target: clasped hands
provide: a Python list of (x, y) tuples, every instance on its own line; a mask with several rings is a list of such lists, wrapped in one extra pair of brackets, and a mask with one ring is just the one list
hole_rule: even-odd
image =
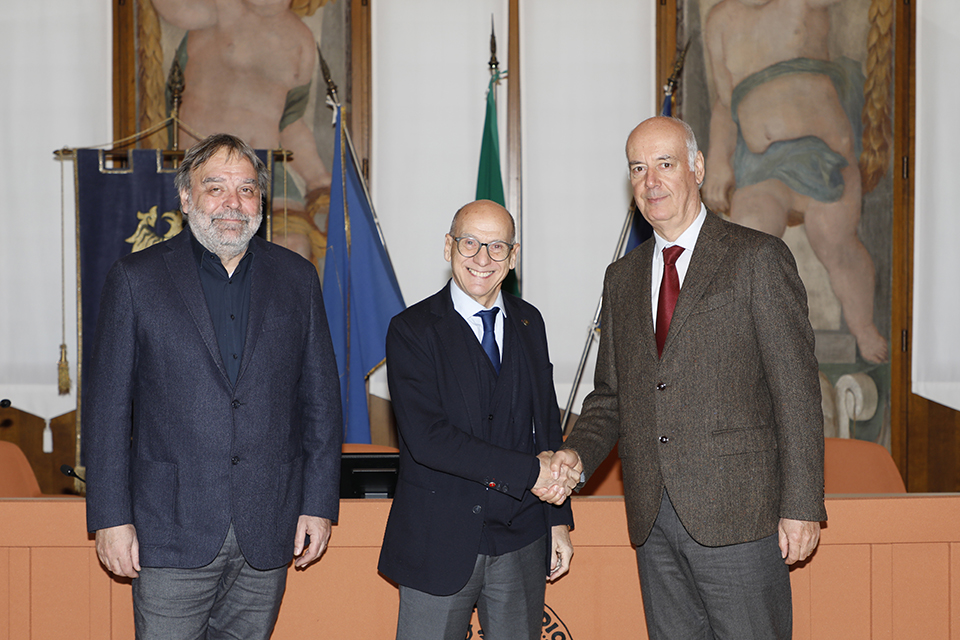
[(541, 452), (537, 457), (540, 462), (540, 475), (531, 492), (543, 501), (560, 506), (572, 492), (575, 487), (579, 484), (583, 466), (578, 454), (572, 450), (567, 449), (555, 452), (551, 451)]

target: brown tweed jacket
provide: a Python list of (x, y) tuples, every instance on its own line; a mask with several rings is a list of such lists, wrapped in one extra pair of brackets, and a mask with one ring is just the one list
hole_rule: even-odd
[(680, 518), (691, 536), (702, 545), (717, 546), (756, 540), (775, 532), (780, 517), (812, 521), (826, 520), (823, 497), (823, 439), (821, 402), (813, 332), (809, 323), (805, 291), (789, 248), (775, 237), (729, 223), (708, 212), (683, 283), (661, 360), (657, 357), (650, 296), (653, 238), (607, 268), (603, 291), (601, 338), (594, 387), (565, 446), (579, 452), (588, 477), (618, 441), (623, 468), (626, 507), (632, 543), (643, 544), (657, 515), (662, 491), (665, 487)]

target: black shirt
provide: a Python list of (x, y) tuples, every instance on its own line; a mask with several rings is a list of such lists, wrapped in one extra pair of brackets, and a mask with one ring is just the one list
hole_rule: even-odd
[(215, 331), (222, 360), (231, 383), (236, 384), (240, 368), (250, 307), (250, 295), (253, 254), (249, 247), (232, 275), (228, 275), (219, 257), (202, 246), (198, 240), (191, 234), (191, 241), (198, 266), (199, 276)]

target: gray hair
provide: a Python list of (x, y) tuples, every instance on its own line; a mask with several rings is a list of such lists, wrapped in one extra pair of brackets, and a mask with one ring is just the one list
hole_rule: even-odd
[(269, 187), (269, 173), (265, 165), (250, 146), (240, 138), (229, 134), (221, 133), (211, 135), (190, 148), (185, 154), (174, 179), (174, 184), (178, 192), (190, 192), (192, 172), (202, 166), (221, 150), (226, 149), (229, 157), (238, 156), (244, 158), (249, 161), (256, 171), (257, 175), (257, 183), (262, 196), (268, 193)]
[(695, 171), (695, 166), (698, 149), (698, 144), (693, 129), (684, 121), (674, 117), (670, 117), (670, 119), (682, 126), (685, 132), (685, 140), (688, 156), (688, 163), (690, 171)]

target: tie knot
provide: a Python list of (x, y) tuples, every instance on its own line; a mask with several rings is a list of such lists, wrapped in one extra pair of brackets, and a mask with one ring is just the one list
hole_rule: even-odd
[(485, 331), (492, 330), (494, 326), (495, 319), (499, 311), (499, 307), (493, 307), (493, 308), (477, 312), (475, 315), (480, 317)]
[(674, 246), (667, 247), (663, 249), (663, 260), (666, 265), (671, 265), (675, 264), (680, 255), (684, 250), (684, 248), (678, 245), (672, 245)]

